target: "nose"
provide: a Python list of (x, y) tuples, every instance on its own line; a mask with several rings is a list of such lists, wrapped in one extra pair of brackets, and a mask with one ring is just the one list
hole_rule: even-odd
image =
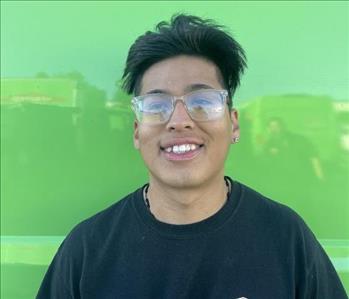
[(180, 131), (193, 129), (195, 124), (194, 123), (187, 111), (182, 101), (177, 101), (175, 104), (174, 110), (167, 124), (166, 125), (167, 130), (172, 131)]

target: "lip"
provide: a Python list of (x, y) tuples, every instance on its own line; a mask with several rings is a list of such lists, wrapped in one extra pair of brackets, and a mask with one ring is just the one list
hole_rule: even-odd
[(176, 154), (172, 152), (167, 152), (163, 150), (161, 152), (167, 160), (172, 161), (185, 161), (194, 159), (197, 155), (199, 155), (202, 150), (202, 146), (201, 146), (196, 149), (192, 151), (190, 151), (180, 154)]

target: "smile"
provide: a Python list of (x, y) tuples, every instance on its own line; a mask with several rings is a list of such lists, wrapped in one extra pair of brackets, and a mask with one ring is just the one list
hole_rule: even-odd
[(164, 151), (168, 153), (183, 154), (187, 152), (194, 151), (201, 146), (197, 145), (198, 144), (182, 144), (180, 145), (176, 145), (170, 146), (165, 148)]
[(187, 143), (183, 144), (175, 144), (167, 146), (163, 148), (161, 148), (162, 152), (163, 153), (165, 158), (170, 161), (182, 161), (191, 160), (195, 158), (201, 151), (203, 144), (202, 145), (191, 143)]

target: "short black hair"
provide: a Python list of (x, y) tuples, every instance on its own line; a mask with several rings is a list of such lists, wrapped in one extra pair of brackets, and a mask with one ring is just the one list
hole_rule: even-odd
[(213, 20), (207, 19), (202, 19), (196, 16), (181, 14), (173, 15), (170, 23), (163, 21), (157, 25), (154, 32), (148, 31), (143, 35), (137, 38), (133, 45), (130, 47), (123, 76), (123, 80), (122, 88), (129, 94), (139, 95), (142, 77), (146, 70), (154, 64), (165, 59), (180, 55), (188, 55), (202, 57), (214, 63), (218, 68), (222, 76), (222, 85), (228, 90), (229, 96), (229, 107), (231, 108), (231, 97), (240, 83), (240, 78), (247, 66), (245, 52), (238, 42), (230, 35), (225, 31), (223, 26), (216, 24)]

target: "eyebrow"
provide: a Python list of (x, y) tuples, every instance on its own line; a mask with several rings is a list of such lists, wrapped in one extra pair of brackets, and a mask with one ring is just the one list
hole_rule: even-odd
[[(201, 83), (195, 83), (197, 84), (192, 84), (188, 86), (184, 89), (185, 93), (188, 93), (196, 90), (205, 89), (213, 89), (213, 87), (209, 85)], [(165, 94), (169, 94), (171, 93), (167, 90), (159, 89), (154, 89), (147, 92), (145, 93), (148, 94), (160, 94), (158, 93)]]
[(146, 94), (160, 94), (158, 93), (163, 94), (169, 94), (169, 92), (165, 90), (159, 89), (154, 89), (152, 90), (151, 90), (145, 93)]
[(196, 83), (198, 84), (192, 84), (186, 87), (185, 90), (186, 93), (191, 92), (196, 90), (205, 89), (215, 89), (211, 86), (206, 84), (200, 83)]

